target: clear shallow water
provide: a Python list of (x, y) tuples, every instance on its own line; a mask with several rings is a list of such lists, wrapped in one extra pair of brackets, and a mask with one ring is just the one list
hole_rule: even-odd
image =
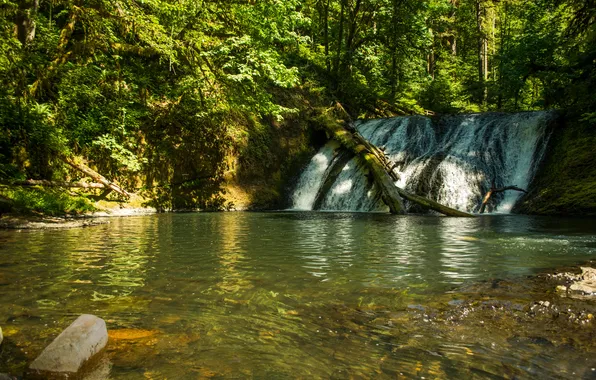
[[(385, 214), (303, 213), (261, 213), (174, 214), (112, 219), (108, 225), (60, 231), (0, 231), (0, 322), (6, 337), (0, 364), (0, 371), (19, 370), (80, 313), (93, 313), (105, 319), (112, 334), (110, 344), (111, 378), (274, 378), (425, 377), (532, 378), (538, 375), (567, 378), (588, 375), (596, 363), (594, 347), (531, 340), (541, 329), (525, 335), (525, 327), (497, 323), (493, 329), (481, 328), (478, 320), (454, 324), (443, 318), (461, 304), (464, 292), (488, 280), (503, 279), (516, 283), (545, 269), (577, 264), (596, 257), (596, 221), (592, 219), (558, 219), (515, 216), (488, 216), (474, 219), (415, 216), (399, 217)], [(575, 333), (595, 334), (593, 329)]]

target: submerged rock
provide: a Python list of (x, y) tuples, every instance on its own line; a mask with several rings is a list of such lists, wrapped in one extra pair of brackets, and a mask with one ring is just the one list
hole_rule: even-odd
[(569, 290), (579, 292), (585, 295), (596, 295), (596, 282), (590, 283), (582, 282), (572, 284), (569, 288)]
[(70, 379), (77, 378), (89, 370), (95, 360), (106, 346), (109, 341), (105, 321), (93, 315), (81, 315), (48, 346), (44, 350), (38, 358), (33, 361), (26, 372), (26, 379)]
[(557, 292), (566, 293), (573, 297), (574, 295), (583, 296), (596, 296), (596, 268), (588, 267), (580, 267), (582, 272), (578, 274), (568, 273), (562, 273), (553, 275), (552, 277), (558, 279), (565, 279), (567, 287), (562, 285), (557, 286)]

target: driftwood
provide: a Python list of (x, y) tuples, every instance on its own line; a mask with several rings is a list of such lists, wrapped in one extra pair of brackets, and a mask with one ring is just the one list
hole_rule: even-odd
[(106, 186), (101, 183), (70, 182), (59, 181), (39, 180), (33, 180), (23, 180), (15, 181), (11, 182), (11, 185), (20, 186), (38, 186), (53, 187), (76, 188), (88, 188), (92, 189), (99, 188), (105, 188)]
[(371, 177), (381, 192), (382, 201), (389, 207), (391, 214), (404, 214), (405, 210), (403, 204), (402, 198), (427, 208), (448, 216), (467, 217), (473, 217), (474, 215), (447, 207), (429, 199), (409, 193), (395, 185), (395, 174), (390, 174), (392, 171), (390, 166), (388, 167), (378, 155), (384, 156), (383, 152), (365, 139), (356, 132), (350, 132), (338, 122), (333, 123), (324, 123), (330, 138), (337, 140), (343, 147), (359, 158), (372, 175)]
[(98, 173), (83, 164), (75, 163), (72, 159), (68, 158), (62, 158), (65, 163), (66, 163), (75, 169), (80, 171), (94, 180), (102, 184), (106, 187), (127, 198), (130, 198), (131, 194), (114, 182), (110, 181)]
[(508, 186), (501, 188), (495, 188), (493, 183), (493, 185), (486, 194), (480, 207), (479, 214), (483, 214), (486, 208), (486, 206), (494, 193), (500, 193), (508, 190), (512, 190), (526, 193), (527, 195), (527, 191), (516, 186)]

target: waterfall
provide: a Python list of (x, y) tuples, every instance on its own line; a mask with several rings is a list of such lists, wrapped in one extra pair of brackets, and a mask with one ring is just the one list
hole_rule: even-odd
[[(549, 123), (555, 116), (553, 112), (542, 111), (511, 114), (491, 113), (445, 116), (433, 120), (422, 116), (400, 117), (357, 122), (356, 128), (362, 136), (385, 151), (390, 160), (396, 163), (400, 178), (396, 185), (416, 194), (428, 197), (448, 206), (464, 211), (475, 212), (484, 195), (493, 185), (497, 188), (512, 185), (524, 188), (528, 187), (544, 155), (550, 134)], [(332, 141), (317, 153), (301, 176), (293, 196), (293, 209), (310, 210), (316, 207), (322, 210), (345, 211), (388, 211), (376, 189), (355, 157), (349, 161), (340, 159), (340, 147)], [(501, 213), (509, 213), (522, 193), (509, 191), (494, 195), (493, 203), (486, 210)], [(409, 205), (410, 212), (419, 212), (416, 205)], [(328, 180), (334, 183), (323, 186)]]
[(312, 210), (317, 193), (325, 178), (325, 174), (331, 166), (332, 161), (336, 158), (336, 152), (339, 148), (339, 144), (334, 141), (330, 141), (312, 158), (306, 170), (301, 176), (295, 191), (292, 197), (293, 204), (293, 208), (297, 210)]

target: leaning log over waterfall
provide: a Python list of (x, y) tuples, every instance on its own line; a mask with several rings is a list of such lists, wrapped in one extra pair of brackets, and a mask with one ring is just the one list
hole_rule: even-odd
[(445, 206), (426, 198), (417, 195), (411, 194), (396, 186), (393, 179), (378, 156), (380, 150), (373, 145), (356, 132), (350, 132), (338, 122), (326, 122), (322, 123), (330, 135), (329, 137), (335, 139), (346, 149), (359, 158), (372, 174), (372, 178), (377, 186), (381, 191), (382, 198), (384, 202), (389, 208), (391, 213), (396, 214), (405, 214), (402, 199), (403, 197), (409, 201), (448, 216), (465, 217), (473, 217), (474, 215)]
[(481, 214), (484, 213), (487, 204), (491, 198), (493, 194), (503, 192), (508, 190), (512, 190), (521, 192), (528, 193), (527, 191), (516, 186), (508, 186), (501, 188), (495, 188), (494, 185), (493, 185), (486, 194), (481, 205), (479, 213)]
[(386, 172), (394, 181), (399, 181), (399, 175), (396, 174), (394, 170), (399, 164), (390, 161), (384, 151), (384, 148), (380, 149), (371, 143), (358, 133), (355, 127), (352, 119), (349, 114), (339, 102), (335, 102), (335, 111), (341, 114), (342, 118), (344, 118), (349, 122), (343, 127), (350, 132), (357, 143), (362, 145), (368, 149), (368, 152), (375, 156), (381, 164)]
[(384, 203), (388, 206), (392, 214), (405, 214), (403, 203), (396, 187), (392, 179), (385, 169), (383, 165), (376, 155), (371, 152), (366, 146), (362, 144), (347, 130), (338, 123), (325, 123), (327, 130), (331, 135), (330, 137), (336, 140), (345, 148), (359, 158), (371, 173), (373, 179), (381, 191), (381, 195)]
[(380, 149), (368, 141), (361, 135), (357, 132), (353, 132), (353, 136), (358, 142), (366, 147), (378, 160), (382, 165), (385, 171), (387, 172), (394, 182), (400, 180), (399, 175), (396, 174), (394, 170), (398, 165), (390, 161), (384, 151)]
[(104, 185), (108, 188), (125, 197), (130, 199), (130, 193), (129, 193), (114, 182), (110, 181), (100, 174), (96, 172), (90, 168), (82, 164), (74, 162), (73, 160), (69, 158), (63, 157), (62, 160), (69, 165), (75, 169), (80, 171), (90, 177), (94, 180)]

